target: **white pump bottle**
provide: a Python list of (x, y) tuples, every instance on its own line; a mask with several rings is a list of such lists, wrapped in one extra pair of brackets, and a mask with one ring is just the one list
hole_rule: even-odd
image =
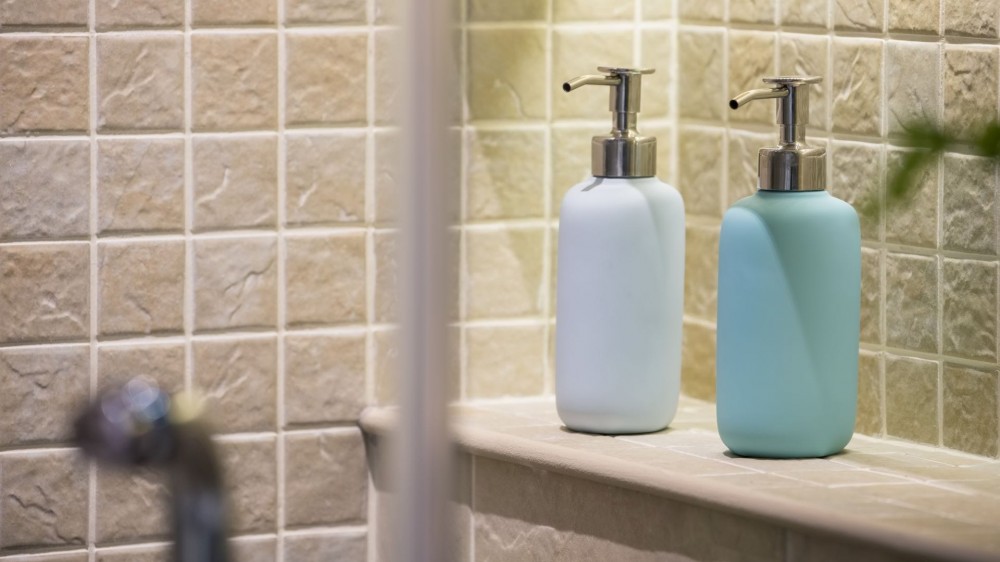
[(608, 434), (640, 433), (660, 430), (670, 423), (676, 412), (680, 386), (685, 234), (683, 201), (677, 190), (656, 178), (656, 138), (639, 135), (635, 127), (640, 106), (641, 76), (654, 70), (600, 67), (601, 75), (580, 76), (562, 85), (567, 93), (583, 85), (610, 85), (610, 108), (613, 113), (613, 127), (610, 134), (592, 137), (592, 178), (573, 187), (562, 200), (559, 227), (556, 348), (556, 398), (559, 417), (572, 430)]

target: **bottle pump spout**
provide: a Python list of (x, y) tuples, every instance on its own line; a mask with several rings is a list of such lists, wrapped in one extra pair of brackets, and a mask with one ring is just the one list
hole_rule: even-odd
[(823, 79), (818, 76), (783, 76), (766, 78), (762, 80), (772, 87), (744, 92), (730, 100), (729, 105), (734, 111), (755, 100), (777, 99), (776, 120), (779, 130), (779, 146), (762, 148), (759, 153), (759, 189), (769, 191), (817, 191), (825, 189), (825, 149), (810, 147), (804, 142), (809, 111), (809, 85), (818, 83)]
[(595, 177), (608, 177), (617, 178), (654, 176), (656, 171), (656, 138), (639, 135), (637, 128), (637, 115), (640, 110), (642, 75), (654, 73), (654, 69), (644, 68), (599, 67), (600, 75), (583, 75), (563, 83), (562, 88), (566, 93), (587, 85), (610, 86), (609, 109), (612, 113), (612, 128), (609, 134), (592, 137), (592, 172)]

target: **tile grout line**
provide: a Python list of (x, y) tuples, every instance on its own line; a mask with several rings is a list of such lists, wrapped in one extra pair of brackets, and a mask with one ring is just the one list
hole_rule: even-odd
[[(366, 11), (367, 36), (366, 43), (366, 111), (364, 201), (364, 212), (366, 226), (365, 241), (365, 326), (364, 330), (365, 360), (364, 403), (369, 406), (377, 404), (376, 394), (375, 367), (376, 358), (375, 339), (373, 324), (375, 313), (375, 296), (377, 259), (374, 246), (374, 229), (371, 225), (376, 222), (375, 165), (376, 157), (375, 152), (374, 111), (376, 90), (375, 77), (376, 68), (375, 61), (377, 46), (374, 29), (376, 5), (374, 0), (366, 0)], [(366, 490), (365, 513), (366, 530), (365, 537), (367, 559), (372, 562), (376, 562), (377, 540), (377, 527), (374, 523), (378, 517), (375, 486), (372, 467), (366, 464), (365, 486)]]
[[(88, 0), (88, 114), (89, 182), (89, 230), (90, 234), (89, 253), (89, 301), (89, 399), (96, 399), (98, 387), (98, 348), (96, 344), (99, 325), (99, 263), (97, 234), (99, 206), (97, 175), (98, 156), (96, 139), (97, 119), (97, 67), (96, 0)], [(97, 528), (97, 461), (91, 458), (87, 463), (88, 470), (87, 531), (87, 552), (88, 562), (95, 562), (96, 556)]]
[(285, 234), (285, 225), (287, 221), (287, 148), (286, 123), (287, 85), (288, 79), (286, 19), (286, 0), (278, 0), (275, 18), (277, 38), (276, 84), (277, 88), (277, 225), (276, 229), (277, 273), (277, 310), (276, 397), (276, 432), (275, 441), (276, 493), (276, 528), (275, 555), (277, 562), (283, 562), (285, 558), (285, 534), (287, 521), (286, 458), (286, 418), (285, 397), (287, 377), (286, 358), (287, 291), (288, 287), (287, 270), (287, 240)]

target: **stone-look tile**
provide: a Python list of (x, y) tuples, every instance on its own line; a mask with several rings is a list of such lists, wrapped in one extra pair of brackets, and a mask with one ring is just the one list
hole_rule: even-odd
[(964, 139), (971, 139), (980, 131), (985, 123), (996, 121), (998, 113), (997, 103), (998, 87), (998, 52), (995, 47), (983, 48), (972, 48), (948, 46), (944, 50), (943, 84), (944, 124), (950, 132)]
[(156, 242), (141, 242), (131, 241), (127, 243), (100, 244), (98, 253), (99, 297), (99, 330), (102, 335), (137, 334), (183, 330), (185, 247), (183, 241)]
[[(559, 83), (579, 75), (598, 73), (597, 65), (626, 66), (633, 66), (633, 32), (629, 30), (620, 31), (616, 30), (602, 31), (570, 29), (555, 29), (553, 33), (553, 67), (559, 75), (554, 77)], [(608, 87), (587, 86), (568, 93), (556, 88), (552, 88), (552, 113), (555, 118), (565, 118), (608, 119)], [(601, 63), (595, 61), (607, 61)]]
[(170, 532), (170, 496), (167, 473), (159, 468), (146, 467), (123, 469), (102, 466), (98, 469), (96, 501), (96, 542), (101, 544), (158, 540), (166, 540)]
[(399, 335), (396, 329), (374, 331), (373, 336), (373, 346), (375, 351), (374, 368), (375, 373), (374, 380), (376, 403), (381, 406), (398, 404), (398, 387), (399, 341)]
[[(399, 123), (401, 116), (400, 102), (403, 98), (401, 94), (402, 86), (402, 75), (399, 62), (402, 58), (402, 52), (400, 42), (402, 38), (402, 33), (397, 27), (392, 29), (376, 31), (374, 35), (374, 67), (375, 77), (374, 84), (375, 112), (374, 119), (376, 123), (383, 124)], [(506, 3), (500, 5), (506, 6)]]
[(375, 221), (379, 223), (392, 223), (398, 219), (401, 183), (396, 180), (401, 173), (400, 150), (400, 133), (396, 130), (379, 130), (374, 133), (375, 143), (375, 156), (374, 205)]
[(685, 277), (685, 314), (694, 317), (714, 322), (716, 316), (719, 236), (720, 228), (715, 224), (689, 223), (686, 228)]
[[(543, 470), (477, 457), (475, 462), (474, 500), (474, 527), (476, 558), (483, 560), (625, 560), (643, 562), (658, 560), (781, 560), (784, 554), (785, 531), (779, 527), (729, 514)], [(515, 486), (521, 493), (509, 493)]]
[(42, 350), (35, 348), (0, 350), (0, 447), (50, 442), (69, 441), (72, 437), (73, 422), (79, 408), (88, 399), (89, 379), (89, 353), (84, 346), (63, 347), (51, 346)]
[(581, 21), (595, 20), (599, 21), (622, 20), (631, 21), (634, 17), (635, 11), (634, 0), (553, 0), (553, 19), (558, 22), (565, 21)]
[(239, 327), (273, 327), (277, 319), (277, 247), (274, 237), (195, 240), (195, 327), (199, 330), (206, 330)]
[(882, 149), (882, 145), (844, 141), (833, 141), (830, 157), (830, 164), (832, 175), (829, 191), (832, 195), (852, 204), (858, 212), (862, 236), (864, 240), (876, 241), (880, 240), (880, 231), (881, 213), (876, 212), (879, 206), (884, 183)]
[(886, 431), (888, 435), (925, 443), (938, 444), (937, 408), (938, 382), (938, 363), (934, 361), (888, 355), (885, 364)]
[(285, 435), (286, 474), (285, 479), (285, 509), (286, 523), (289, 527), (363, 523), (366, 518), (366, 500), (367, 478), (363, 439), (360, 430), (351, 428), (310, 433)]
[(997, 454), (998, 424), (997, 403), (998, 374), (996, 369), (986, 370), (945, 363), (943, 375), (943, 446), (994, 458)]
[[(607, 132), (593, 127), (581, 128), (576, 127), (566, 128), (557, 126), (551, 130), (551, 162), (552, 194), (551, 207), (553, 214), (557, 215), (562, 201), (566, 193), (578, 183), (588, 180), (591, 176), (591, 136)], [(666, 140), (658, 140), (658, 145)], [(663, 163), (658, 161), (658, 167)]]
[(375, 322), (389, 322), (398, 321), (398, 300), (400, 266), (398, 245), (399, 237), (397, 231), (376, 231), (373, 238), (375, 253), (375, 283), (374, 288)]
[(467, 394), (469, 398), (494, 398), (504, 396), (527, 396), (540, 394), (544, 390), (545, 352), (544, 328), (540, 326), (517, 326), (513, 327), (470, 327), (466, 329), (466, 359)]
[(658, 125), (644, 126), (639, 130), (643, 134), (658, 138), (656, 153), (656, 177), (662, 181), (672, 185), (674, 174), (674, 167), (672, 163), (672, 154), (676, 149), (672, 141), (673, 137), (673, 127), (666, 125), (656, 124)]
[(331, 35), (294, 34), (287, 37), (288, 74), (287, 79), (286, 118), (288, 123), (302, 125), (364, 123), (366, 115), (367, 49), (367, 32)]
[[(887, 206), (885, 235), (886, 241), (932, 248), (937, 247), (938, 221), (938, 183), (939, 165), (935, 162), (921, 170), (914, 180), (917, 186), (905, 200), (896, 201), (892, 204)], [(904, 153), (899, 150), (890, 148), (887, 154), (887, 174), (890, 179), (901, 164)]]
[(978, 37), (996, 38), (998, 35), (1000, 12), (998, 12), (996, 3), (992, 0), (942, 0), (944, 4), (944, 29), (946, 35), (956, 35)]
[(95, 562), (170, 562), (172, 559), (172, 552), (170, 546), (166, 545), (141, 545), (137, 546), (123, 546), (98, 549), (95, 558)]
[(686, 214), (721, 217), (721, 195), (724, 179), (723, 170), (719, 164), (723, 151), (724, 133), (720, 130), (682, 127), (679, 136), (679, 147), (680, 155), (678, 188), (684, 198)]
[(779, 23), (783, 25), (806, 26), (827, 28), (828, 22), (827, 0), (783, 0), (780, 5)]
[(671, 3), (661, 0), (642, 2), (642, 17), (644, 21), (661, 20), (671, 17), (672, 13)]
[(243, 25), (267, 24), (276, 22), (277, 4), (276, 0), (192, 0), (192, 15), (193, 25), (197, 27), (233, 24)]
[(401, 17), (403, 4), (401, 0), (374, 0), (374, 16), (375, 22), (380, 24), (389, 23), (398, 23)]
[(480, 318), (532, 316), (542, 313), (543, 247), (544, 232), (541, 228), (527, 227), (511, 227), (466, 231), (467, 256), (466, 297), (468, 318)]
[(138, 376), (146, 377), (153, 380), (165, 391), (172, 394), (184, 390), (185, 355), (184, 344), (138, 344), (107, 346), (101, 347), (98, 352), (98, 386), (102, 389), (117, 387)]
[(291, 425), (330, 422), (349, 422), (357, 420), (365, 405), (366, 373), (366, 339), (364, 334), (348, 335), (287, 335), (285, 339), (285, 380), (284, 385), (285, 407), (285, 423)]
[[(685, 77), (685, 87), (679, 89), (679, 115), (683, 118), (722, 120), (725, 112), (730, 111), (726, 104), (724, 82), (724, 34), (716, 30), (696, 31), (687, 29), (678, 31), (678, 40), (679, 76)], [(700, 5), (719, 4), (698, 1)]]
[(828, 129), (827, 116), (827, 95), (832, 88), (828, 59), (830, 48), (830, 41), (827, 37), (808, 35), (782, 34), (780, 49), (780, 73), (784, 75), (812, 75), (824, 77), (820, 83), (809, 86), (809, 106), (808, 130), (813, 132)]
[[(277, 506), (277, 480), (276, 447), (274, 437), (251, 439), (230, 439), (216, 441), (225, 476), (225, 488), (232, 514), (230, 528), (232, 533), (272, 533), (276, 531)], [(313, 487), (312, 493), (325, 496), (326, 488)], [(312, 479), (299, 477), (305, 483), (315, 483)], [(318, 489), (323, 489), (325, 494), (317, 494)]]
[[(724, 19), (725, 13), (725, 5), (721, 2), (705, 2), (697, 0), (678, 0), (677, 5), (678, 15), (682, 21), (697, 21), (720, 22)], [(643, 2), (644, 5), (649, 2)]]
[(952, 355), (993, 362), (997, 361), (997, 293), (998, 283), (996, 262), (951, 259), (945, 258), (942, 267), (943, 299), (942, 333), (943, 339), (943, 352)]
[(199, 231), (267, 226), (274, 226), (276, 221), (277, 181), (277, 138), (270, 136), (201, 138), (193, 140), (194, 228)]
[(298, 534), (286, 535), (284, 543), (284, 559), (288, 562), (308, 562), (322, 560), (334, 560), (363, 562), (367, 555), (367, 540), (364, 533), (316, 533), (304, 535)]
[(89, 124), (88, 92), (89, 88), (88, 69), (89, 46), (87, 37), (7, 37), (0, 37), (0, 50), (4, 55), (0, 60), (0, 76), (4, 76), (5, 87), (0, 91), (0, 133), (17, 134), (29, 131), (85, 131)]
[[(642, 78), (641, 119), (645, 120), (654, 119), (669, 119), (673, 100), (670, 90), (671, 66), (669, 62), (672, 55), (673, 36), (674, 31), (665, 29), (648, 29), (640, 31), (641, 60), (636, 62), (637, 66), (653, 68), (655, 73), (646, 75)], [(640, 133), (650, 135), (650, 128), (640, 123)], [(658, 148), (670, 143), (664, 138), (658, 142)], [(658, 166), (666, 162), (658, 162)]]
[(904, 42), (890, 41), (887, 47), (887, 81), (886, 85), (888, 134), (899, 134), (905, 132), (911, 125), (921, 123), (939, 123), (939, 102), (938, 87), (940, 80), (939, 47), (937, 43)]
[(184, 70), (183, 37), (176, 35), (142, 35), (111, 36), (101, 35), (97, 38), (98, 106), (98, 128), (103, 131), (128, 130), (161, 130), (178, 131), (183, 128), (184, 109), (183, 82)]
[(276, 562), (277, 558), (277, 542), (275, 538), (271, 537), (257, 537), (249, 536), (231, 538), (229, 544), (231, 548), (231, 555), (233, 560), (237, 560), (241, 562)]
[(837, 131), (859, 134), (879, 135), (881, 127), (882, 63), (882, 41), (867, 39), (851, 39), (839, 38), (833, 42), (833, 59), (831, 95), (832, 103), (832, 128)]
[(887, 345), (934, 353), (938, 351), (937, 312), (938, 303), (937, 292), (937, 265), (935, 259), (931, 257), (891, 253), (886, 255), (886, 285), (885, 306), (887, 333)]
[(286, 239), (286, 321), (288, 325), (337, 324), (365, 322), (366, 294), (366, 247), (364, 233), (343, 235), (296, 237)]
[[(551, 86), (538, 78), (545, 75), (546, 32), (541, 29), (469, 29), (467, 43), (467, 65), (468, 114), (471, 119), (542, 119), (546, 117), (546, 95)], [(573, 77), (571, 72), (567, 69), (567, 78)]]
[(942, 219), (943, 223), (941, 244), (944, 249), (995, 255), (997, 250), (995, 211), (997, 194), (997, 164), (991, 160), (957, 154), (946, 154), (943, 159), (943, 200)]
[(728, 132), (728, 190), (726, 204), (727, 208), (737, 201), (755, 193), (759, 184), (758, 173), (758, 152), (760, 148), (775, 145), (776, 136), (771, 133), (754, 133), (731, 128)]
[(883, 311), (881, 297), (881, 272), (882, 254), (880, 250), (863, 247), (861, 251), (861, 279), (860, 338), (863, 343), (881, 344), (883, 339), (882, 324)]
[(251, 339), (196, 341), (193, 345), (193, 381), (209, 402), (209, 419), (214, 430), (225, 433), (274, 431), (276, 427), (277, 377), (277, 341), (272, 337)]
[(940, 0), (888, 0), (888, 30), (915, 33), (937, 33), (939, 28), (940, 12)]
[(541, 130), (517, 131), (494, 131), (478, 129), (469, 132), (465, 142), (469, 150), (467, 176), (466, 219), (471, 220), (541, 217), (544, 211), (540, 178), (544, 177), (545, 132)]
[(0, 177), (0, 239), (34, 239), (85, 236), (89, 231), (89, 179), (90, 169), (89, 148), (86, 142), (71, 141), (0, 143), (0, 161), (4, 162), (4, 172)]
[(496, 2), (492, 0), (469, 0), (467, 5), (468, 21), (539, 21), (547, 19), (547, 3), (534, 0), (512, 0), (504, 2)]
[(858, 31), (879, 32), (883, 30), (884, 0), (834, 0), (833, 5), (834, 28), (840, 30)]
[[(127, 140), (103, 139), (98, 141), (97, 179), (98, 227), (101, 232), (146, 231), (181, 231), (184, 226), (184, 142), (180, 139), (149, 140), (143, 139)], [(86, 181), (81, 186), (86, 187)]]
[(310, 24), (364, 24), (366, 20), (366, 2), (360, 2), (348, 0), (287, 0), (285, 9), (286, 19), (289, 23)]
[(30, 26), (61, 26), (86, 27), (88, 22), (88, 0), (13, 0), (4, 3), (0, 8), (0, 19), (5, 27)]
[(96, 24), (99, 29), (125, 28), (166, 27), (180, 27), (184, 20), (184, 0), (133, 0), (125, 4), (118, 0), (96, 0)]
[(192, 113), (193, 127), (197, 130), (220, 130), (273, 129), (277, 124), (277, 39), (275, 35), (253, 34), (196, 35), (191, 38)]
[(0, 248), (0, 302), (4, 311), (5, 321), (0, 324), (0, 342), (33, 341), (53, 341), (84, 338), (89, 334), (89, 277), (86, 273), (89, 269), (89, 247), (85, 244), (53, 244), (49, 245), (20, 245)]
[[(732, 30), (729, 34), (728, 79), (728, 91), (732, 96), (742, 91), (764, 87), (761, 76), (773, 76), (775, 72), (774, 57), (776, 46), (775, 35), (771, 33)], [(774, 123), (775, 113), (773, 102), (748, 104), (736, 111), (730, 111), (729, 117), (732, 121), (761, 123), (766, 125)]]
[(731, 22), (750, 23), (773, 23), (775, 20), (775, 0), (731, 0), (729, 8), (729, 18)]
[(681, 382), (684, 395), (703, 400), (714, 400), (716, 387), (716, 330), (700, 324), (684, 323), (683, 330), (682, 363), (682, 378)]
[(361, 223), (365, 216), (365, 133), (352, 133), (332, 135), (291, 135), (287, 136), (286, 161), (286, 223), (297, 225), (339, 223)]
[(861, 350), (859, 357), (858, 395), (855, 431), (868, 435), (879, 436), (882, 431), (883, 414), (882, 409), (883, 398), (881, 390), (882, 354)]
[(0, 549), (84, 545), (87, 535), (87, 491), (88, 487), (87, 464), (82, 461), (77, 451), (68, 449), (52, 451), (26, 451), (7, 454), (0, 459), (0, 487), (3, 491), (0, 507), (3, 513), (3, 533), (0, 537)]

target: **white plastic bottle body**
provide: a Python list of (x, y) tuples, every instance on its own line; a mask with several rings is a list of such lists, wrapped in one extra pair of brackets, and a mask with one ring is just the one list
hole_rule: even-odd
[(683, 201), (677, 190), (655, 178), (592, 178), (573, 187), (563, 199), (560, 212), (558, 263), (556, 344), (556, 397), (558, 413), (568, 428), (580, 431), (610, 434), (651, 432), (667, 427), (676, 413), (680, 384), (685, 238)]

